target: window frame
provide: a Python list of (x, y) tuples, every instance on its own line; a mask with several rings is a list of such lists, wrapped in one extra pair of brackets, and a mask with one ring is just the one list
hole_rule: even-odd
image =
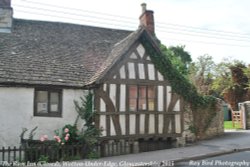
[[(49, 117), (62, 117), (62, 89), (45, 88), (35, 88), (34, 91), (34, 116)], [(47, 109), (48, 113), (38, 113), (37, 108), (37, 99), (38, 91), (46, 91), (48, 96), (47, 99)], [(52, 112), (51, 109), (51, 94), (53, 93), (58, 93), (58, 112)]]
[[(157, 99), (156, 92), (156, 86), (154, 85), (136, 85), (130, 84), (132, 85), (128, 85), (128, 99), (127, 97), (128, 103), (128, 110), (129, 112), (144, 111), (149, 111), (151, 112), (156, 111), (156, 103)], [(130, 88), (132, 87), (136, 87), (137, 92), (135, 93), (137, 93), (137, 97), (135, 98), (131, 98), (131, 97), (130, 94)], [(133, 100), (136, 100), (136, 109), (134, 110), (130, 110), (131, 106), (129, 105), (131, 104), (130, 101), (131, 99)], [(141, 97), (140, 94), (140, 89), (144, 87), (145, 87), (146, 95), (145, 97)], [(146, 108), (144, 109), (140, 107), (140, 101), (141, 101), (144, 100), (146, 101)], [(154, 93), (154, 96), (153, 97), (149, 97), (149, 89), (150, 87), (154, 88), (152, 89)], [(149, 104), (150, 100), (152, 103), (152, 100), (154, 105), (153, 107), (154, 109), (152, 110), (148, 110), (150, 109)]]

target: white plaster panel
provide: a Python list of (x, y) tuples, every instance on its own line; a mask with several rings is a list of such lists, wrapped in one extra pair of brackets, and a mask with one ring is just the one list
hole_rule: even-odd
[(128, 134), (135, 134), (136, 130), (135, 132), (136, 127), (135, 129), (136, 123), (136, 118), (135, 120), (136, 116), (134, 115), (130, 115), (129, 118), (130, 118), (130, 122), (129, 127), (130, 133)]
[(163, 93), (163, 86), (158, 86), (158, 111), (163, 111), (164, 105), (163, 100), (164, 102)]
[(119, 71), (120, 73), (120, 78), (122, 79), (126, 79), (125, 68), (124, 64), (120, 69)]
[(166, 88), (167, 99), (166, 97), (166, 103), (167, 105), (166, 104), (167, 110), (171, 101), (171, 88), (172, 87), (168, 86)]
[(146, 60), (152, 61), (151, 60), (151, 59), (148, 55), (146, 58)]
[(140, 63), (138, 63), (139, 75), (139, 79), (145, 79), (145, 73), (144, 64)]
[(106, 82), (103, 86), (103, 90), (106, 91), (107, 90), (107, 86)]
[(148, 64), (148, 73), (149, 77), (148, 75), (149, 79), (150, 80), (155, 80), (155, 69), (153, 64)]
[(100, 115), (100, 127), (104, 130), (102, 132), (102, 136), (106, 136), (107, 135), (106, 122), (106, 115)]
[(176, 115), (175, 116), (175, 127), (176, 133), (181, 133), (181, 119), (179, 118), (181, 118), (179, 114), (178, 114)]
[(139, 131), (141, 131), (138, 133), (142, 134), (145, 134), (145, 114), (140, 114), (140, 127)]
[(174, 108), (173, 111), (180, 111), (180, 101), (179, 99), (176, 103)]
[(172, 121), (169, 121), (169, 124), (168, 133), (171, 133), (172, 131)]
[[(79, 100), (80, 96), (84, 94), (82, 90), (63, 90), (63, 95), (62, 118), (54, 117), (38, 117), (33, 115), (34, 97), (34, 88), (8, 88), (0, 87), (0, 107), (1, 115), (5, 115), (0, 117), (0, 131), (1, 135), (0, 142), (0, 146), (17, 146), (20, 144), (20, 140), (19, 135), (21, 134), (22, 128), (26, 128), (29, 130), (24, 137), (28, 138), (29, 131), (38, 125), (34, 139), (39, 139), (43, 135), (48, 135), (50, 139), (53, 139), (54, 134), (54, 130), (61, 128), (67, 124), (73, 124), (75, 121), (77, 116), (77, 112), (75, 111), (74, 100)], [(78, 127), (81, 128), (84, 122), (80, 121), (78, 123)]]
[(137, 51), (142, 59), (143, 55), (144, 57), (145, 49), (142, 45), (143, 44), (139, 44), (137, 48)]
[(128, 67), (129, 79), (135, 79), (136, 78), (135, 71), (135, 64), (133, 63), (128, 63)]
[(159, 72), (157, 72), (158, 74), (158, 79), (159, 81), (163, 81), (164, 79), (163, 75)]
[(154, 114), (150, 114), (149, 117), (149, 125), (146, 126), (149, 126), (149, 134), (154, 134), (155, 132), (155, 115)]
[(121, 131), (122, 135), (125, 135), (126, 133), (126, 119), (125, 115), (121, 115), (119, 116), (120, 118), (119, 117), (120, 121)]
[(100, 100), (100, 110), (101, 112), (105, 112), (106, 110), (106, 104), (102, 98)]
[(110, 134), (111, 136), (115, 136), (116, 134), (113, 121), (112, 117), (110, 117)]
[(133, 52), (130, 57), (132, 59), (137, 59), (137, 57), (135, 53)]
[(111, 100), (112, 101), (114, 106), (116, 107), (116, 89), (117, 85), (115, 84), (110, 84), (110, 90), (108, 91), (110, 91), (109, 95)]
[(158, 116), (159, 120), (158, 129), (160, 134), (164, 133), (163, 132), (163, 124), (164, 126), (163, 119), (163, 115), (161, 114), (159, 115)]
[(122, 84), (120, 86), (120, 111), (122, 112), (126, 111), (126, 85)]

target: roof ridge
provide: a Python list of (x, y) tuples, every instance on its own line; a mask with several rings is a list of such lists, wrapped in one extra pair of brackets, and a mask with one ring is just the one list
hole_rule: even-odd
[(41, 20), (33, 20), (27, 19), (17, 18), (13, 18), (13, 22), (15, 25), (15, 21), (31, 22), (38, 23), (56, 24), (60, 24), (64, 25), (75, 26), (84, 27), (93, 28), (104, 29), (109, 30), (120, 31), (129, 32), (133, 32), (132, 30), (118, 29), (106, 27), (100, 27), (91, 25), (81, 24), (74, 23), (64, 22), (57, 21)]

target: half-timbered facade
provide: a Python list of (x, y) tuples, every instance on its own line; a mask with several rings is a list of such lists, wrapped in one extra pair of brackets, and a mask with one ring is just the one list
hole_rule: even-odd
[(182, 119), (183, 103), (180, 97), (171, 91), (171, 86), (168, 82), (155, 67), (151, 60), (150, 56), (141, 42), (140, 43), (140, 37), (137, 41), (133, 41), (133, 45), (113, 66), (110, 71), (106, 73), (104, 81), (95, 91), (95, 105), (97, 113), (96, 123), (98, 127), (103, 128), (103, 138), (110, 139), (117, 139), (132, 138), (137, 139), (160, 138), (174, 137), (181, 136), (183, 129)]

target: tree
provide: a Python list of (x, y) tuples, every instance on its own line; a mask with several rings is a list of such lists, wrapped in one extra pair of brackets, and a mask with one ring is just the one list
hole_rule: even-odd
[(233, 110), (237, 110), (238, 108), (238, 103), (241, 102), (249, 100), (249, 91), (248, 87), (249, 81), (245, 73), (244, 72), (246, 68), (247, 67), (243, 64), (240, 63), (233, 66), (230, 66), (231, 73), (232, 85), (225, 89), (223, 95), (224, 95), (224, 99), (230, 104)]
[(214, 77), (211, 88), (214, 93), (217, 97), (223, 98), (224, 89), (225, 91), (227, 88), (232, 86), (233, 84), (231, 76), (230, 65), (231, 67), (231, 62), (221, 62), (215, 66), (215, 70)]
[(191, 81), (195, 86), (200, 93), (206, 95), (210, 95), (211, 93), (211, 86), (213, 79), (214, 74), (215, 64), (213, 60), (212, 56), (206, 54), (201, 56), (200, 56), (196, 62), (192, 63), (191, 64), (189, 68), (190, 73), (189, 77)]
[(165, 54), (163, 55), (167, 55), (170, 60), (172, 64), (183, 76), (187, 76), (189, 72), (188, 67), (189, 69), (189, 65), (192, 61), (191, 56), (188, 52), (184, 50), (185, 48), (185, 46), (171, 46), (167, 48), (165, 45), (161, 45), (161, 51)]
[(223, 60), (223, 61), (215, 66), (215, 70), (213, 78), (212, 86), (211, 88), (214, 93), (215, 93), (217, 97), (223, 98), (225, 97), (223, 97), (226, 90), (233, 87), (234, 85), (233, 79), (232, 76), (232, 68), (237, 67), (239, 64), (244, 65), (244, 63), (238, 60), (224, 59)]

